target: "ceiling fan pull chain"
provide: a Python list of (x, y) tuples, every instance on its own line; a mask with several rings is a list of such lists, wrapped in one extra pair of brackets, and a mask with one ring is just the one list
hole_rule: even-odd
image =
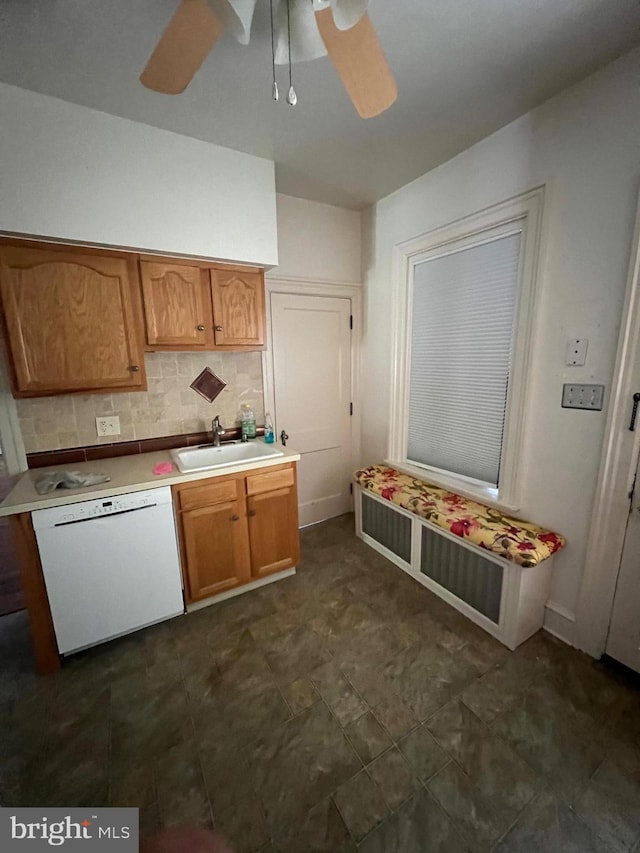
[(290, 0), (286, 0), (287, 4), (287, 28), (288, 50), (289, 78), (289, 90), (287, 96), (287, 103), (291, 106), (295, 106), (297, 103), (297, 95), (293, 86), (292, 81), (291, 43), (290, 22)]
[(275, 53), (274, 34), (273, 11), (273, 0), (270, 0), (270, 10), (271, 32), (272, 62), (272, 96), (274, 101), (278, 101), (279, 97), (278, 84), (277, 86), (275, 67)]

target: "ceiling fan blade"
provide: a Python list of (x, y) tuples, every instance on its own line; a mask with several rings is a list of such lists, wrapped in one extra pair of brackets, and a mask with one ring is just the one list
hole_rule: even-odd
[(210, 51), (223, 30), (223, 26), (205, 0), (182, 0), (151, 55), (140, 77), (140, 81), (149, 89), (166, 94), (178, 94), (184, 91)]
[(330, 8), (316, 12), (317, 24), (331, 60), (358, 114), (363, 118), (373, 117), (383, 112), (393, 104), (397, 97), (397, 87), (376, 33), (368, 14), (364, 15), (354, 26), (347, 30), (340, 30), (336, 27)]

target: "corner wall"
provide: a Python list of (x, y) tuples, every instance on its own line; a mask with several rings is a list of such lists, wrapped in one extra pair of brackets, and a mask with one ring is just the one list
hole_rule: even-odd
[[(544, 230), (522, 463), (523, 498), (519, 515), (564, 533), (569, 544), (557, 557), (546, 626), (571, 643), (601, 451), (628, 266), (640, 174), (640, 50), (636, 50), (376, 204), (363, 217), (363, 262), (365, 313), (362, 361), (363, 461), (368, 464), (383, 459), (387, 453), (391, 372), (392, 254), (394, 245), (476, 212), (539, 185), (545, 185)], [(605, 411), (599, 413), (561, 409), (561, 384), (568, 381), (605, 383)], [(564, 363), (567, 341), (573, 337), (589, 338), (588, 360), (584, 368), (567, 368)]]
[(279, 265), (268, 273), (270, 277), (300, 281), (319, 281), (335, 283), (352, 284), (361, 282), (361, 212), (280, 194), (277, 194), (278, 249)]

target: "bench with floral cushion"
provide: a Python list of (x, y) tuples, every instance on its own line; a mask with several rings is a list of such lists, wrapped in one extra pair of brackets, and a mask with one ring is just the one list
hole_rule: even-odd
[[(562, 536), (541, 526), (505, 515), (502, 511), (430, 484), (383, 464), (378, 464), (355, 471), (357, 533), (364, 540), (513, 649), (542, 626), (551, 577), (551, 557), (566, 544)], [(411, 522), (397, 522), (402, 528), (390, 533), (395, 525), (389, 510), (411, 517)], [(449, 539), (449, 545), (432, 546), (434, 532)], [(405, 546), (396, 546), (405, 537)], [(368, 498), (378, 503), (369, 505)]]

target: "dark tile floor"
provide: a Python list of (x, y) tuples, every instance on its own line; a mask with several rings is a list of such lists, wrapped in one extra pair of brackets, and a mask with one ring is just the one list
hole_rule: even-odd
[(18, 613), (0, 620), (2, 737), (0, 741), (0, 800), (7, 805), (139, 805), (143, 832), (178, 823), (216, 825), (239, 851), (405, 853), (453, 851), (640, 853), (640, 693), (595, 662), (541, 632), (512, 654), (354, 537), (352, 517), (346, 515), (303, 532), (303, 557), (297, 576), (72, 658), (57, 677), (33, 677), (24, 616)]

